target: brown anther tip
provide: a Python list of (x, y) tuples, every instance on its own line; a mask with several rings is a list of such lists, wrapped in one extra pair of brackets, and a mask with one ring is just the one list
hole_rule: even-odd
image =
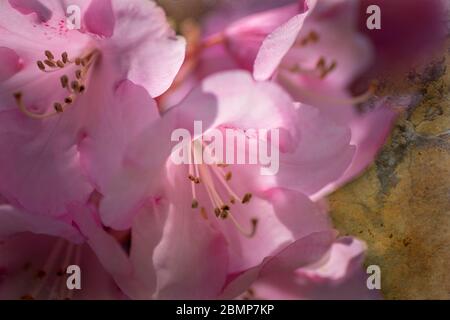
[(67, 88), (69, 81), (68, 77), (65, 75), (61, 77), (60, 80), (61, 84), (63, 88)]
[(228, 172), (225, 176), (226, 181), (230, 181), (232, 178), (232, 172)]
[(83, 93), (85, 90), (85, 86), (84, 85), (80, 85), (79, 89), (79, 93)]
[(58, 113), (62, 113), (64, 111), (62, 106), (61, 103), (55, 103), (54, 106), (55, 111)]
[(76, 58), (75, 60), (75, 64), (78, 65), (82, 64), (81, 63), (81, 59), (80, 58)]
[(22, 93), (21, 92), (17, 92), (13, 94), (14, 98), (18, 101), (21, 100), (22, 96)]
[(236, 203), (236, 199), (235, 198), (231, 198), (230, 201), (231, 204), (235, 204)]
[(45, 55), (49, 60), (53, 60), (54, 59), (54, 55), (48, 50), (45, 51)]
[(191, 207), (194, 209), (198, 208), (199, 203), (198, 202), (196, 199), (193, 199)]
[(227, 205), (223, 205), (221, 208), (221, 210), (229, 211), (230, 209), (231, 208)]
[(220, 208), (216, 208), (215, 207), (214, 212), (217, 218), (218, 217), (221, 215), (221, 211)]
[(80, 70), (76, 70), (75, 75), (77, 79), (81, 79), (82, 73), (82, 71)]
[(55, 67), (56, 66), (55, 62), (54, 62), (50, 60), (44, 60), (44, 62), (47, 66), (51, 67)]
[(195, 183), (196, 184), (200, 184), (201, 180), (199, 178), (195, 178), (194, 184)]
[(64, 101), (66, 104), (71, 104), (73, 101), (74, 100), (70, 97), (66, 97)]
[(225, 210), (220, 213), (220, 218), (223, 220), (227, 219), (229, 215), (229, 212)]
[(244, 204), (250, 202), (251, 198), (252, 198), (252, 194), (250, 193), (246, 193), (243, 198), (242, 200), (242, 204)]
[(40, 70), (43, 71), (45, 70), (45, 66), (43, 62), (41, 61), (37, 61), (37, 65)]
[(80, 85), (78, 81), (72, 81), (71, 83), (71, 87), (74, 91), (78, 92)]
[(68, 56), (67, 52), (63, 52), (61, 56), (63, 63), (67, 63), (68, 61)]
[(60, 68), (64, 68), (65, 66), (65, 64), (60, 60), (59, 59), (56, 63), (56, 65)]

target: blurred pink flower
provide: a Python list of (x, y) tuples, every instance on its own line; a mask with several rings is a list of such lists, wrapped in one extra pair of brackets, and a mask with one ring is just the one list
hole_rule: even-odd
[[(50, 300), (81, 299), (119, 299), (126, 298), (116, 283), (125, 282), (131, 286), (131, 266), (125, 253), (120, 244), (110, 235), (93, 219), (94, 215), (89, 209), (76, 205), (71, 206), (69, 210), (73, 215), (75, 222), (71, 223), (62, 219), (53, 219), (43, 216), (30, 215), (8, 205), (0, 205), (0, 299)], [(69, 276), (66, 272), (68, 265), (75, 265), (80, 267), (81, 275), (81, 290), (69, 290), (65, 282)]]
[[(28, 212), (55, 216), (64, 215), (68, 204), (75, 201), (86, 202), (94, 188), (110, 201), (120, 201), (123, 185), (119, 191), (113, 181), (117, 172), (133, 165), (133, 157), (127, 150), (131, 144), (138, 143), (142, 133), (161, 120), (153, 97), (159, 96), (170, 86), (184, 59), (185, 43), (168, 25), (163, 11), (151, 1), (129, 1), (107, 0), (73, 1), (81, 10), (83, 23), (80, 30), (68, 30), (66, 24), (64, 0), (32, 1), (10, 0), (0, 2), (0, 64), (9, 66), (0, 68), (0, 149), (0, 192), (13, 204), (23, 208)], [(146, 169), (158, 171), (166, 156), (161, 148), (161, 162), (155, 157), (154, 166)], [(148, 144), (158, 145), (157, 134), (145, 136)]]
[[(394, 1), (386, 0), (360, 0), (359, 30), (370, 40), (375, 52), (375, 56), (370, 75), (375, 76), (390, 76), (403, 75), (412, 68), (428, 62), (443, 51), (448, 31), (447, 22), (448, 14), (445, 10), (445, 0), (398, 0)], [(376, 5), (380, 8), (381, 16), (381, 29), (369, 30), (366, 26), (366, 20), (369, 15), (365, 12), (370, 5)]]

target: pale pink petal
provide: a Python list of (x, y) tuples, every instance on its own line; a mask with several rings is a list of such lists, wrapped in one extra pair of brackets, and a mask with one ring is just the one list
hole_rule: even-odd
[(81, 242), (83, 238), (77, 229), (72, 226), (69, 219), (64, 220), (64, 218), (59, 219), (55, 219), (44, 216), (35, 216), (22, 211), (9, 205), (0, 205), (0, 238), (12, 236), (18, 233), (29, 232), (37, 234), (43, 234), (63, 237), (70, 241), (77, 242)]
[(97, 35), (105, 37), (110, 37), (114, 34), (115, 22), (114, 12), (112, 6), (111, 0), (91, 0), (89, 6), (84, 15), (84, 23), (88, 31)]
[(161, 299), (203, 299), (218, 296), (225, 282), (228, 262), (226, 243), (223, 237), (216, 231), (208, 226), (208, 222), (197, 215), (192, 215), (188, 206), (185, 211), (181, 208), (171, 207), (162, 240), (155, 250), (153, 257), (157, 276), (157, 292), (155, 297)]
[(235, 298), (249, 289), (258, 278), (271, 273), (280, 275), (291, 272), (297, 268), (311, 264), (319, 260), (327, 251), (335, 238), (334, 232), (328, 231), (317, 232), (310, 234), (303, 238), (299, 239), (276, 255), (267, 257), (260, 265), (230, 277), (220, 298), (225, 299), (230, 299)]
[(269, 35), (264, 41), (256, 58), (254, 68), (254, 77), (258, 80), (266, 80), (270, 78), (282, 61), (285, 56), (294, 44), (303, 25), (307, 14), (300, 14), (292, 18)]
[(7, 80), (13, 76), (23, 68), (23, 63), (21, 59), (14, 50), (10, 49), (6, 47), (0, 47), (0, 82)]
[(343, 238), (338, 240), (333, 244), (328, 253), (321, 262), (311, 266), (307, 266), (290, 273), (271, 272), (263, 275), (252, 287), (254, 298), (259, 299), (331, 299), (335, 300), (348, 299), (380, 299), (380, 292), (377, 290), (369, 290), (366, 283), (368, 275), (363, 271), (362, 264), (364, 259), (365, 245), (360, 241), (349, 238)]
[(235, 22), (226, 28), (225, 32), (226, 42), (226, 46), (232, 55), (238, 62), (241, 67), (246, 69), (252, 71), (257, 54), (266, 36), (279, 26), (294, 16), (298, 14), (298, 8), (296, 4), (283, 7), (272, 9), (264, 12), (253, 14)]
[(281, 186), (295, 189), (310, 195), (314, 193), (340, 177), (351, 163), (355, 152), (355, 147), (350, 144), (351, 136), (351, 132), (349, 128), (345, 126), (339, 125), (331, 118), (316, 108), (305, 105), (300, 105), (298, 112), (298, 124), (300, 129), (299, 140), (296, 151), (292, 153), (280, 153), (280, 170), (277, 176), (278, 182)]
[(167, 22), (164, 11), (152, 1), (132, 1), (112, 0), (115, 19), (115, 27), (113, 36), (103, 46), (103, 51), (115, 56), (118, 62), (116, 66), (118, 72), (122, 74), (124, 78), (144, 87), (152, 97), (157, 97), (166, 91), (170, 86), (181, 66), (184, 59), (185, 49), (185, 40), (181, 37), (177, 37)]
[(73, 217), (75, 223), (85, 237), (86, 241), (95, 253), (103, 266), (118, 282), (125, 281), (132, 276), (132, 267), (127, 255), (121, 245), (110, 235), (102, 227), (94, 218), (94, 213), (88, 208), (84, 206), (75, 204), (69, 206), (68, 210)]

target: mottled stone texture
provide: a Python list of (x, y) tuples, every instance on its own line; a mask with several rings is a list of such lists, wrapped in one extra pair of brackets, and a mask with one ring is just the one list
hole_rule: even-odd
[(411, 72), (405, 85), (416, 90), (411, 108), (402, 114), (389, 140), (375, 162), (364, 175), (329, 197), (331, 213), (336, 226), (341, 233), (354, 235), (366, 241), (368, 245), (367, 265), (375, 264), (380, 266), (382, 271), (382, 291), (386, 299), (450, 299), (450, 97), (449, 93), (450, 85), (450, 57), (428, 66), (424, 73)]

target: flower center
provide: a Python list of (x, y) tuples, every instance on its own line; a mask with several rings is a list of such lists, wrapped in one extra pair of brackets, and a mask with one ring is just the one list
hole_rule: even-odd
[[(71, 60), (67, 52), (62, 53), (60, 59), (56, 59), (53, 53), (47, 49), (45, 52), (45, 60), (38, 60), (36, 63), (39, 70), (44, 73), (51, 73), (60, 71), (65, 68), (68, 71), (60, 77), (60, 85), (63, 90), (67, 91), (67, 95), (63, 101), (54, 101), (52, 111), (42, 114), (32, 112), (23, 104), (23, 93), (21, 92), (14, 93), (15, 99), (20, 111), (31, 118), (38, 119), (44, 119), (64, 112), (69, 106), (74, 104), (78, 97), (85, 92), (87, 84), (88, 74), (99, 55), (99, 51), (95, 49), (83, 56), (72, 59)], [(73, 72), (72, 76), (68, 72)]]
[[(21, 297), (22, 300), (33, 300), (41, 298), (43, 299), (68, 300), (72, 299), (74, 291), (67, 288), (66, 279), (66, 270), (73, 260), (75, 265), (80, 265), (82, 254), (82, 249), (81, 245), (77, 245), (70, 243), (60, 238), (53, 247), (43, 267), (36, 272), (35, 277), (35, 284), (30, 293), (26, 294)], [(30, 265), (25, 268), (28, 269)]]
[(238, 222), (234, 215), (232, 207), (239, 202), (242, 204), (248, 204), (252, 198), (252, 194), (248, 192), (242, 197), (238, 196), (229, 184), (232, 179), (233, 175), (231, 171), (224, 171), (229, 165), (218, 163), (211, 165), (200, 163), (204, 145), (196, 139), (192, 144), (192, 157), (189, 166), (189, 173), (188, 178), (190, 182), (193, 200), (191, 205), (192, 209), (200, 208), (200, 213), (204, 219), (208, 219), (208, 212), (206, 208), (199, 203), (197, 195), (197, 189), (202, 185), (212, 206), (215, 217), (221, 220), (231, 220), (240, 233), (247, 237), (253, 237), (257, 231), (258, 219), (254, 218), (250, 218), (250, 227), (248, 231)]

